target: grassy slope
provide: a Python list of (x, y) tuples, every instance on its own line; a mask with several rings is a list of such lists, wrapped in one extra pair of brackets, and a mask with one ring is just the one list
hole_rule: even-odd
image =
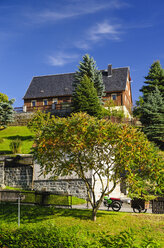
[(4, 142), (0, 143), (0, 154), (11, 154), (11, 151), (9, 145), (11, 141), (16, 139), (17, 137), (21, 139), (22, 141), (22, 146), (21, 153), (23, 154), (27, 154), (31, 152), (31, 148), (33, 143), (33, 135), (31, 131), (25, 126), (15, 126), (17, 127), (11, 126), (12, 127), (8, 127), (5, 129), (0, 131), (0, 140), (2, 137), (3, 141)]
[[(95, 223), (90, 220), (91, 210), (62, 209), (58, 209), (43, 207), (21, 206), (21, 227), (24, 228), (33, 227), (38, 228), (43, 225), (45, 229), (52, 225), (68, 229), (74, 226), (78, 226), (81, 230), (85, 230), (91, 233), (97, 234), (104, 231), (111, 235), (118, 234), (122, 231), (131, 229), (134, 231), (136, 238), (138, 242), (142, 239), (146, 237), (151, 237), (159, 242), (164, 245), (164, 239), (163, 235), (164, 227), (164, 215), (144, 214), (126, 213), (107, 211), (98, 211), (97, 217), (97, 221)], [(11, 209), (4, 208), (4, 212), (0, 210), (0, 224), (1, 228), (6, 229), (10, 232), (11, 231), (17, 229), (17, 206), (15, 206)]]

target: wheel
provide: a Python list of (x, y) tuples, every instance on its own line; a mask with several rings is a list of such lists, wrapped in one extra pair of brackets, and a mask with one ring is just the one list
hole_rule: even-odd
[(147, 209), (145, 209), (141, 210), (142, 213), (146, 213), (147, 211)]
[(138, 208), (133, 208), (133, 212), (138, 213), (146, 213), (147, 211), (147, 209), (143, 209), (140, 207)]
[(121, 208), (121, 204), (118, 202), (114, 202), (111, 207), (112, 207), (112, 210), (115, 211), (119, 211)]
[(140, 213), (141, 211), (141, 209), (139, 208), (133, 208), (133, 212), (136, 213)]

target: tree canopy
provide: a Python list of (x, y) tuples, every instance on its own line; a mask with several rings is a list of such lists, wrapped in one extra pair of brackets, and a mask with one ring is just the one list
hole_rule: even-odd
[(163, 98), (164, 96), (164, 71), (161, 66), (159, 61), (155, 61), (151, 66), (149, 70), (149, 72), (147, 76), (145, 77), (146, 81), (143, 83), (146, 84), (141, 89), (140, 91), (143, 92), (143, 97), (146, 98), (151, 92), (155, 90), (155, 89), (157, 86), (159, 90), (162, 95)]
[(92, 81), (91, 80), (87, 75), (84, 75), (81, 80), (79, 84), (77, 86), (74, 93), (73, 94), (72, 103), (73, 101), (73, 111), (76, 112), (85, 112), (89, 114), (94, 116), (98, 116), (100, 114), (101, 108), (99, 99), (97, 95), (97, 92)]
[(0, 92), (0, 102), (8, 102), (9, 100), (7, 95), (3, 93)]
[[(37, 132), (35, 143), (34, 153), (35, 157), (41, 166), (41, 170), (44, 175), (51, 173), (55, 176), (61, 176), (71, 174), (74, 172), (84, 181), (88, 192), (88, 197), (92, 207), (92, 219), (95, 220), (97, 211), (105, 195), (111, 193), (123, 177), (126, 181), (130, 196), (141, 196), (141, 191), (143, 197), (148, 197), (150, 192), (154, 194), (161, 191), (162, 186), (161, 177), (163, 167), (162, 162), (152, 144), (148, 141), (143, 133), (131, 126), (124, 125), (113, 123), (108, 120), (95, 118), (90, 116), (85, 113), (77, 113), (67, 118), (51, 118), (47, 124), (41, 127), (40, 132)], [(96, 199), (95, 192), (95, 186), (97, 178), (100, 180), (102, 190), (100, 198)], [(93, 171), (92, 182), (88, 181), (87, 174), (88, 171)], [(109, 189), (110, 184), (113, 186)], [(98, 204), (95, 202), (98, 200)]]
[(157, 87), (153, 92), (148, 95), (146, 101), (144, 101), (141, 107), (141, 113), (142, 113), (141, 117), (141, 121), (143, 125), (143, 130), (149, 139), (149, 140), (153, 141), (158, 145), (159, 145), (161, 149), (164, 149), (164, 99), (160, 93), (160, 92)]
[(146, 81), (143, 83), (147, 84), (143, 86), (140, 91), (143, 92), (143, 96), (139, 96), (139, 101), (136, 102), (136, 107), (134, 107), (134, 109), (133, 114), (139, 118), (143, 126), (143, 130), (147, 136), (150, 141), (154, 141), (161, 149), (164, 149), (163, 145), (164, 143), (164, 110), (164, 71), (161, 66), (159, 61), (155, 61), (152, 65), (149, 70), (148, 76), (145, 77)]
[(102, 73), (97, 69), (96, 63), (93, 58), (94, 57), (91, 57), (87, 54), (83, 56), (83, 61), (81, 61), (79, 66), (78, 67), (78, 71), (76, 71), (75, 76), (74, 84), (73, 85), (75, 90), (77, 86), (81, 81), (84, 76), (85, 75), (89, 77), (90, 79), (94, 84), (95, 89), (97, 90), (97, 94), (100, 99), (101, 99), (104, 94), (105, 87), (103, 81), (102, 77)]
[(12, 122), (13, 118), (13, 109), (12, 104), (14, 103), (14, 99), (10, 100), (6, 100), (9, 98), (4, 94), (1, 95), (0, 106), (0, 130), (6, 128), (8, 123)]

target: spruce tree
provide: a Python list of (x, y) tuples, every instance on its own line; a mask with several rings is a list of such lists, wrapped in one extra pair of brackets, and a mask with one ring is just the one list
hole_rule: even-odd
[(11, 100), (7, 102), (8, 101), (1, 101), (0, 104), (0, 130), (6, 128), (8, 123), (12, 122), (13, 118), (13, 112), (14, 114), (12, 104), (14, 103), (14, 99)]
[(163, 98), (164, 96), (164, 73), (163, 69), (162, 69), (159, 61), (157, 61), (153, 63), (150, 68), (149, 71), (148, 75), (144, 78), (147, 80), (143, 83), (147, 84), (143, 86), (140, 91), (143, 92), (143, 98), (146, 98), (148, 94), (149, 94), (153, 91), (154, 91), (156, 86), (157, 86), (162, 95)]
[(144, 132), (147, 136), (150, 141), (154, 141), (157, 145), (159, 145), (162, 150), (164, 149), (164, 100), (158, 88), (156, 87), (154, 91), (151, 93), (147, 95), (147, 99), (146, 99), (141, 107), (141, 117), (140, 119), (142, 123)]
[(100, 114), (101, 108), (99, 98), (98, 99), (96, 88), (95, 90), (94, 85), (90, 78), (86, 75), (84, 75), (80, 82), (77, 86), (75, 91), (73, 94), (72, 102), (73, 104), (73, 112), (85, 112), (93, 116), (97, 116)]
[(73, 84), (74, 88), (74, 92), (75, 91), (77, 86), (81, 81), (85, 74), (86, 75), (87, 75), (94, 84), (95, 89), (96, 87), (98, 97), (101, 99), (104, 94), (105, 89), (102, 77), (102, 73), (97, 69), (96, 63), (93, 58), (87, 54), (83, 56), (83, 61), (81, 61), (79, 66), (78, 67), (79, 70), (75, 72), (75, 79)]

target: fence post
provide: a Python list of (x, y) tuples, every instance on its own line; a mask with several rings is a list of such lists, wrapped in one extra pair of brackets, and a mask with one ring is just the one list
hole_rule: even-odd
[(19, 193), (18, 195), (18, 227), (20, 227), (20, 201), (21, 197)]

